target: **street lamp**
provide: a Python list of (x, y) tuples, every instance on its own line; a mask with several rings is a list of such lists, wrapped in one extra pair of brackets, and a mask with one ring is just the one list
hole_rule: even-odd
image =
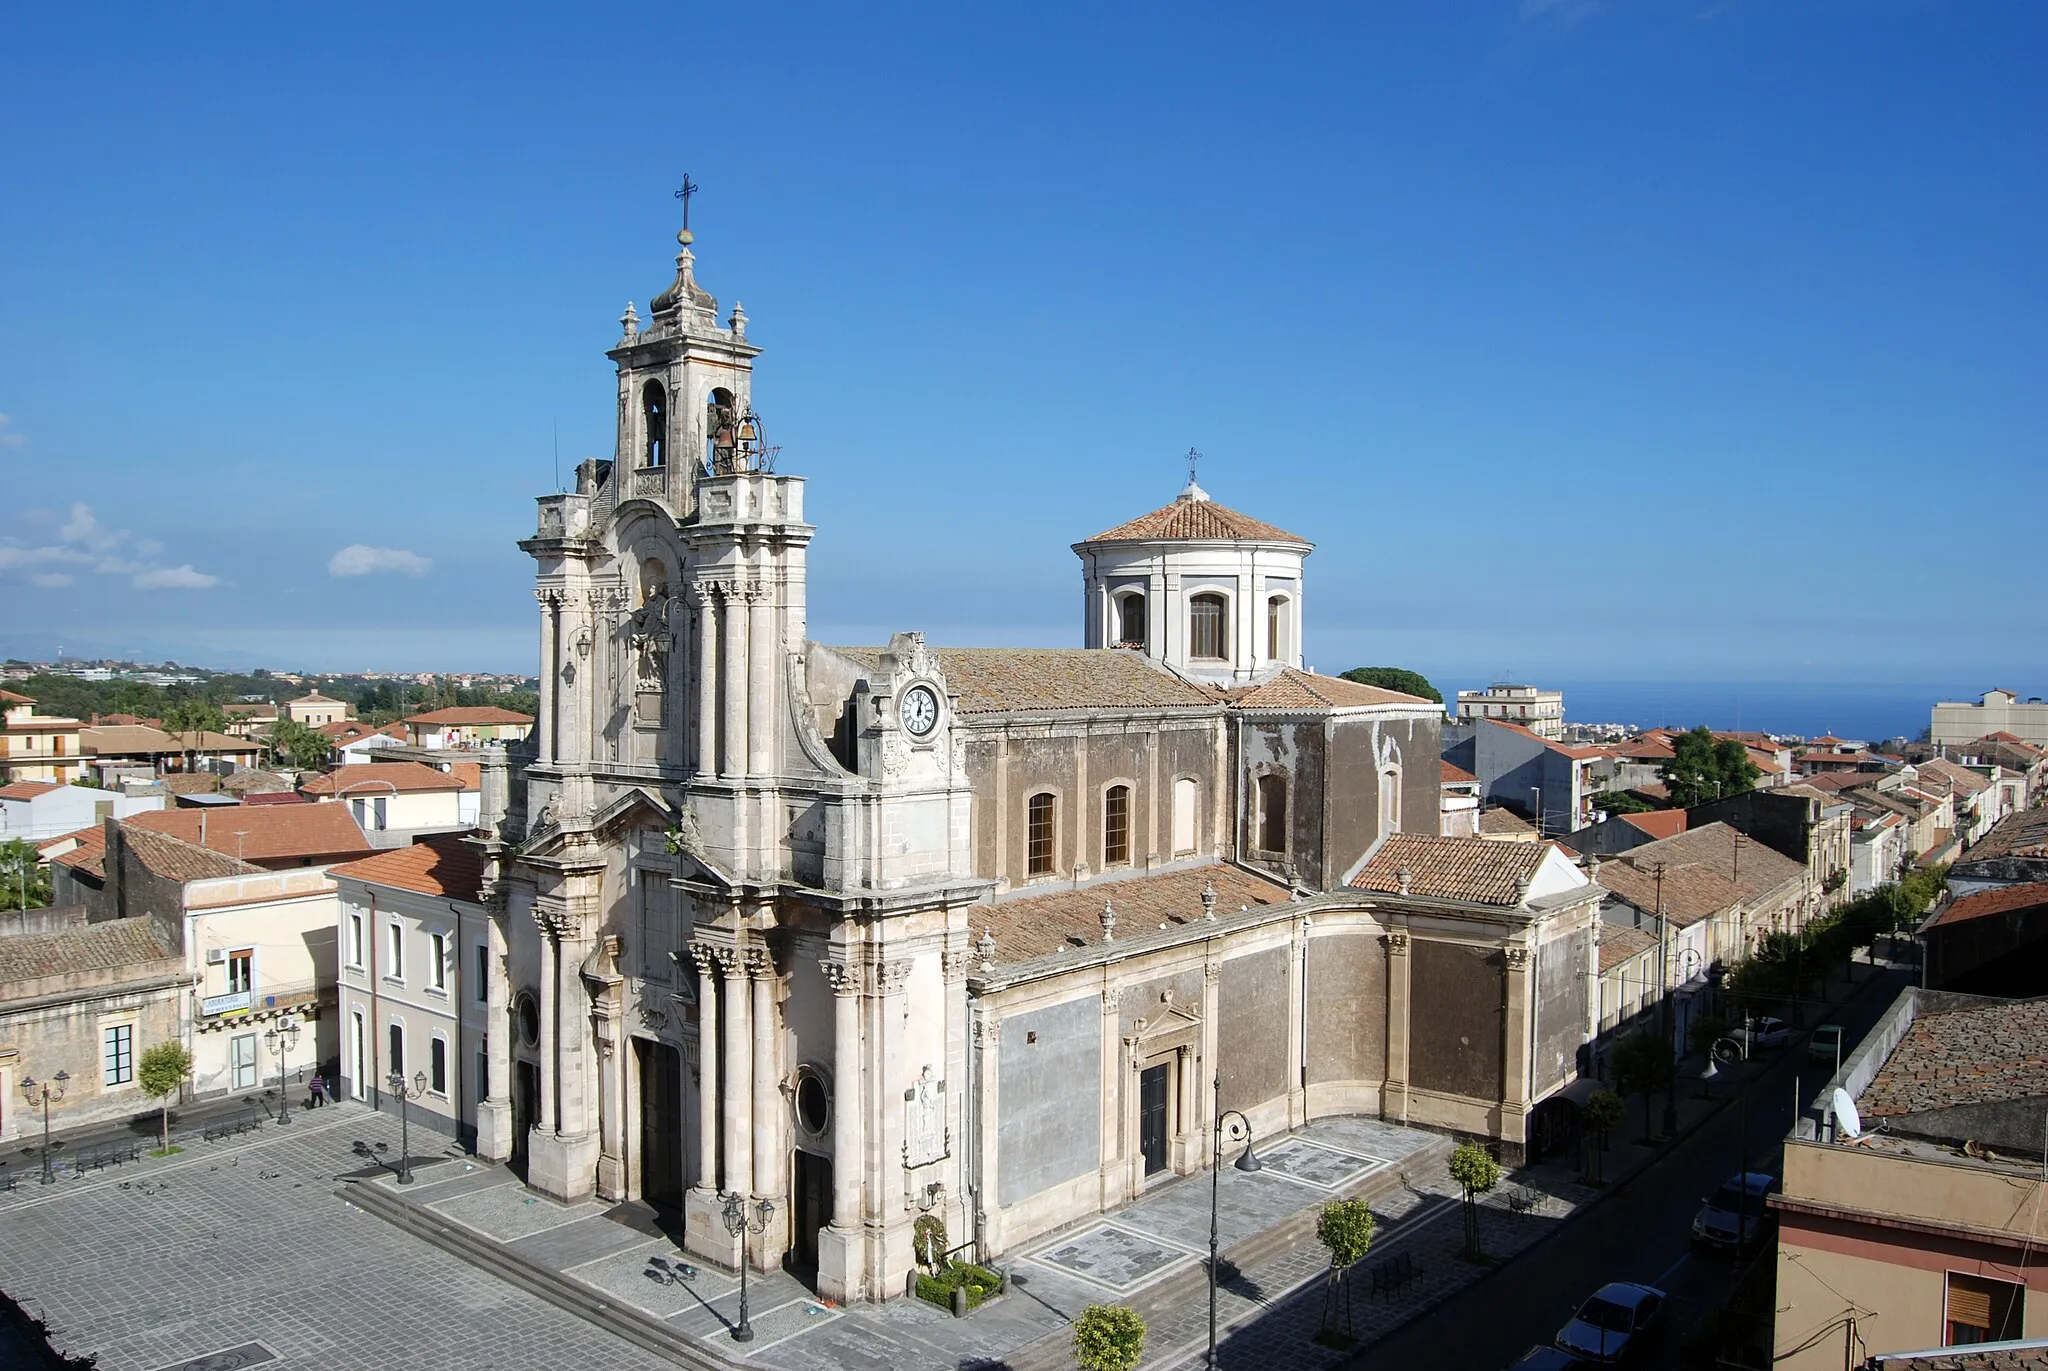
[(1212, 1082), (1212, 1095), (1218, 1106), (1214, 1124), (1215, 1143), (1211, 1159), (1212, 1178), (1210, 1248), (1208, 1267), (1208, 1327), (1206, 1367), (1211, 1371), (1216, 1369), (1217, 1282), (1220, 1257), (1219, 1213), (1221, 1154), (1226, 1144), (1242, 1141), (1245, 1149), (1233, 1164), (1237, 1170), (1249, 1173), (1260, 1171), (1263, 1166), (1253, 1151), (1251, 1126), (1245, 1115), (1235, 1110), (1220, 1110), (1220, 1072)]
[(757, 1199), (750, 1205), (738, 1191), (723, 1193), (721, 1219), (728, 1234), (740, 1241), (740, 1299), (738, 1323), (731, 1331), (732, 1340), (744, 1343), (755, 1338), (749, 1318), (747, 1272), (749, 1261), (748, 1236), (762, 1234), (773, 1219), (774, 1205), (766, 1199)]
[(289, 1121), (286, 1074), (286, 1052), (296, 1046), (300, 1031), (296, 1022), (287, 1014), (277, 1025), (265, 1031), (264, 1038), (278, 1060), (280, 1076), (280, 1125), (287, 1125)]
[[(1749, 1097), (1750, 1077), (1746, 1072), (1741, 1082), (1740, 1095), (1741, 1112), (1739, 1147), (1739, 1173), (1741, 1177), (1741, 1193), (1738, 1216), (1738, 1246), (1747, 1241), (1748, 1175), (1748, 1159)], [(1748, 1061), (1748, 1034), (1739, 1040), (1731, 1036), (1718, 1039), (1709, 1050), (1707, 1063), (1701, 1074), (1702, 1083), (1711, 1097), (1711, 1083), (1719, 1074), (1716, 1059), (1722, 1055), (1723, 1044), (1727, 1044), (1739, 1053), (1739, 1058), (1732, 1052), (1729, 1059)]]
[(52, 1160), (52, 1145), (50, 1139), (50, 1126), (49, 1107), (53, 1100), (62, 1100), (69, 1078), (68, 1073), (60, 1069), (53, 1082), (39, 1083), (31, 1076), (26, 1076), (19, 1082), (24, 1095), (33, 1105), (40, 1103), (43, 1115), (42, 1183), (47, 1185), (55, 1181)]
[(410, 1088), (401, 1072), (392, 1071), (387, 1079), (387, 1089), (397, 1098), (401, 1124), (401, 1148), (399, 1184), (408, 1184), (412, 1182), (409, 1153), (409, 1118), (406, 1107), (408, 1102), (423, 1097), (427, 1090), (427, 1080), (424, 1071), (415, 1072)]

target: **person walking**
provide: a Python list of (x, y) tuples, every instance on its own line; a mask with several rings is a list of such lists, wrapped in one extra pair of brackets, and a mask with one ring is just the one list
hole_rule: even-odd
[(321, 1075), (316, 1072), (310, 1077), (309, 1086), (309, 1095), (312, 1107), (316, 1108), (324, 1106), (325, 1100), (325, 1084)]

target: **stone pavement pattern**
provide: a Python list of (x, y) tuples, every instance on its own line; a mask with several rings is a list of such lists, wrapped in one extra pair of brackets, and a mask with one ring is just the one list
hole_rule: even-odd
[[(67, 1353), (96, 1353), (102, 1371), (150, 1371), (207, 1353), (259, 1340), (277, 1354), (279, 1366), (436, 1371), (479, 1366), (498, 1371), (554, 1371), (568, 1365), (652, 1371), (669, 1363), (362, 1212), (335, 1194), (335, 1177), (365, 1164), (351, 1152), (355, 1140), (398, 1146), (397, 1122), (359, 1107), (341, 1107), (233, 1142), (197, 1145), (170, 1159), (153, 1159), (45, 1187), (31, 1178), (0, 1196), (0, 1287), (52, 1324), (52, 1342)], [(441, 1143), (415, 1135), (416, 1156)]]

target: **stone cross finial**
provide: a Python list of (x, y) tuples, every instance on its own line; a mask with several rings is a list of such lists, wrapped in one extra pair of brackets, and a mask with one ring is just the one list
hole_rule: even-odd
[(1105, 942), (1113, 941), (1117, 918), (1112, 903), (1106, 899), (1099, 919), (1103, 930), (1103, 937)]
[(1397, 871), (1397, 887), (1400, 894), (1406, 895), (1411, 893), (1413, 874), (1411, 867), (1404, 865)]
[(976, 942), (976, 951), (982, 970), (988, 970), (993, 966), (997, 951), (997, 946), (990, 927), (985, 925), (981, 936)]
[(1203, 918), (1207, 921), (1214, 921), (1216, 917), (1216, 908), (1218, 897), (1213, 885), (1213, 880), (1206, 883), (1201, 895), (1201, 902), (1203, 909)]
[(748, 318), (740, 302), (735, 300), (728, 321), (728, 326), (735, 336), (739, 338), (745, 337)]
[(1532, 883), (1527, 876), (1518, 879), (1516, 883), (1516, 905), (1526, 905)]
[(630, 299), (620, 319), (623, 336), (630, 337), (636, 335), (639, 330), (639, 320), (634, 303)]

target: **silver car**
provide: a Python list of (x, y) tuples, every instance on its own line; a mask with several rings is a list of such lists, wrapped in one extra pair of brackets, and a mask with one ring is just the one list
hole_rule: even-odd
[(1602, 1287), (1582, 1304), (1555, 1338), (1556, 1346), (1581, 1360), (1596, 1364), (1613, 1364), (1638, 1356), (1653, 1336), (1667, 1298), (1663, 1291), (1639, 1283), (1613, 1282)]
[(1692, 1225), (1692, 1237), (1696, 1243), (1726, 1251), (1748, 1252), (1760, 1238), (1768, 1220), (1767, 1197), (1778, 1189), (1777, 1179), (1769, 1174), (1751, 1172), (1734, 1175), (1705, 1200)]

